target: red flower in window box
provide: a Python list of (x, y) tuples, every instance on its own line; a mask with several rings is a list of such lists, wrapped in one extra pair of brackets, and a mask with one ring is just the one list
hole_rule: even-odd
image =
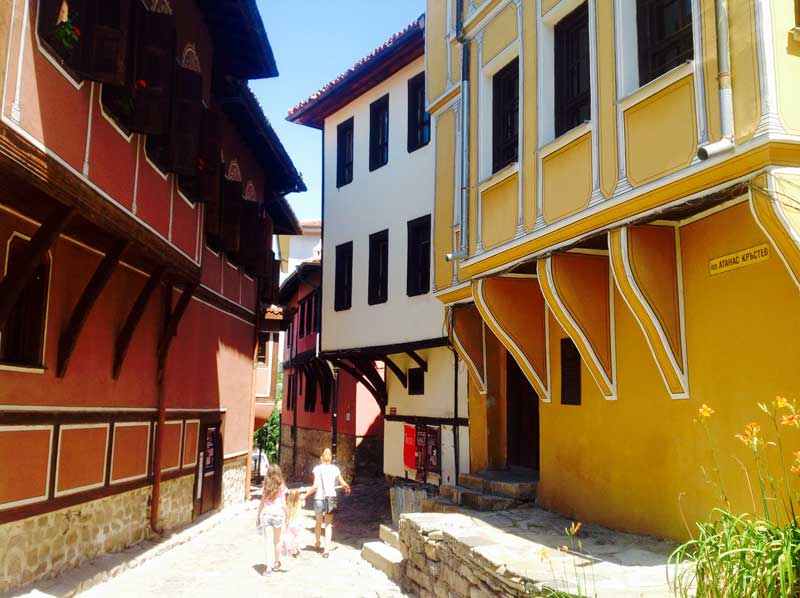
[(76, 36), (80, 37), (81, 33), (80, 29), (76, 26), (73, 26), (73, 32), (74, 32)]
[(147, 84), (146, 80), (143, 79), (139, 79), (136, 83), (136, 88), (143, 88), (141, 89), (147, 88)]
[(202, 172), (205, 168), (205, 160), (201, 158), (197, 158), (197, 169)]

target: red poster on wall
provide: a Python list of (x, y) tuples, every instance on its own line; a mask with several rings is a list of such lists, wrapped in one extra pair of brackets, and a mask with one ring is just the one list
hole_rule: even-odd
[(404, 427), (404, 440), (403, 457), (404, 467), (408, 469), (416, 469), (416, 426), (406, 424)]

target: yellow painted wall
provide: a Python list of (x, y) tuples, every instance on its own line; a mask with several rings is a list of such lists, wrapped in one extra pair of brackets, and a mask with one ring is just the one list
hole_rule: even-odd
[[(800, 295), (776, 255), (761, 263), (711, 277), (708, 272), (708, 260), (765, 242), (764, 236), (752, 220), (746, 204), (742, 204), (682, 228), (681, 239), (686, 305), (690, 400), (670, 400), (642, 333), (624, 302), (615, 291), (619, 400), (604, 401), (584, 366), (582, 370), (583, 403), (580, 407), (560, 405), (559, 339), (564, 336), (556, 321), (551, 320), (552, 403), (541, 405), (541, 478), (539, 486), (539, 505), (582, 519), (621, 529), (674, 538), (687, 538), (684, 516), (689, 522), (705, 518), (719, 502), (713, 486), (707, 483), (700, 466), (709, 467), (711, 457), (701, 427), (692, 421), (700, 405), (706, 403), (717, 411), (708, 422), (717, 448), (723, 479), (736, 511), (754, 511), (747, 484), (734, 457), (751, 464), (747, 449), (733, 436), (753, 420), (766, 429), (769, 424), (754, 403), (771, 400), (778, 394), (800, 398), (800, 380), (797, 375), (796, 356), (800, 346), (800, 319), (784, 317), (800, 308)], [(800, 434), (785, 436), (787, 453), (800, 449)]]
[(518, 32), (517, 27), (518, 23), (516, 6), (512, 2), (493, 19), (485, 29), (483, 42), (482, 63), (484, 67), (487, 64), (514, 41), (517, 37)]
[(489, 249), (513, 239), (516, 230), (518, 215), (518, 175), (514, 174), (496, 185), (483, 191), (481, 195), (482, 219), (482, 242), (485, 249)]
[(560, 0), (542, 0), (541, 5), (542, 11), (542, 15), (546, 14), (549, 10), (553, 8)]
[[(477, 145), (476, 140), (478, 128), (478, 94), (473, 91), (470, 95), (470, 143), (469, 156), (471, 167), (470, 172), (469, 215), (470, 220), (469, 243), (469, 254), (474, 256), (477, 239), (477, 198), (478, 170), (475, 166), (477, 162)], [(470, 81), (476, 81), (478, 76), (477, 45), (477, 41), (471, 41)], [(469, 280), (469, 276), (463, 273), (459, 262), (458, 275), (459, 281)]]
[(453, 110), (448, 110), (437, 118), (436, 131), (436, 160), (435, 183), (434, 229), (434, 284), (437, 289), (444, 289), (451, 285), (453, 275), (453, 265), (445, 260), (445, 255), (453, 250), (452, 235), (452, 227), (454, 216), (455, 178), (455, 114)]
[(462, 56), (461, 44), (454, 40), (450, 44), (450, 55), (451, 71), (450, 76), (452, 84), (457, 84), (461, 82)]
[(537, 198), (537, 162), (534, 158), (538, 143), (537, 120), (536, 116), (537, 76), (535, 50), (537, 42), (536, 35), (536, 27), (529, 25), (535, 22), (536, 12), (535, 3), (524, 2), (522, 6), (523, 14), (523, 48), (522, 67), (524, 74), (524, 97), (522, 101), (524, 127), (522, 172), (523, 206), (524, 226), (528, 231), (532, 230), (536, 222)]
[(598, 53), (598, 80), (599, 126), (598, 134), (599, 152), (600, 188), (606, 198), (612, 197), (618, 178), (616, 85), (615, 56), (614, 11), (613, 2), (598, 2), (596, 6), (597, 20), (597, 46), (604, 49)]
[(486, 396), (480, 394), (471, 376), (468, 381), (469, 417), (470, 453), (470, 471), (475, 472), (479, 472), (485, 470), (488, 466), (488, 445), (486, 411)]
[(426, 15), (426, 46), (425, 50), (426, 66), (427, 100), (431, 102), (440, 96), (446, 90), (447, 68), (447, 51), (445, 38), (446, 32), (446, 22), (447, 10), (445, 2), (441, 0), (428, 0)]
[(655, 95), (650, 97), (629, 109), (625, 113), (625, 128), (627, 167), (628, 178), (633, 186), (638, 186), (675, 172), (690, 165), (696, 151), (697, 139), (693, 76), (688, 76)]
[(761, 116), (759, 72), (756, 38), (755, 10), (753, 0), (741, 0), (729, 4), (729, 16), (731, 27), (730, 43), (735, 134), (739, 143), (752, 137), (756, 130)]
[(772, 5), (776, 73), (778, 92), (778, 108), (781, 121), (784, 127), (791, 133), (800, 134), (800, 103), (798, 99), (798, 81), (800, 81), (800, 41), (796, 41), (791, 31), (795, 24), (794, 6), (792, 2), (777, 0), (773, 0)]
[(592, 189), (591, 134), (587, 134), (563, 148), (545, 157), (542, 164), (543, 190), (543, 218), (549, 225), (588, 207)]

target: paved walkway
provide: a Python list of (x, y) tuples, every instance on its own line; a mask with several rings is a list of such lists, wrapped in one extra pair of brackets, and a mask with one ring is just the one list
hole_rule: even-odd
[[(262, 577), (264, 553), (263, 538), (257, 535), (255, 527), (255, 501), (250, 509), (179, 547), (82, 594), (86, 598), (162, 596), (199, 598), (206, 597), (292, 596), (313, 597), (400, 597), (405, 595), (386, 576), (361, 559), (359, 554), (363, 542), (377, 538), (380, 523), (390, 521), (388, 502), (382, 479), (353, 485), (353, 495), (340, 500), (341, 507), (334, 528), (334, 548), (327, 559), (312, 550), (303, 550), (298, 558), (284, 557), (282, 570), (267, 577)], [(303, 512), (304, 531), (303, 542), (313, 547), (313, 513), (307, 510)]]

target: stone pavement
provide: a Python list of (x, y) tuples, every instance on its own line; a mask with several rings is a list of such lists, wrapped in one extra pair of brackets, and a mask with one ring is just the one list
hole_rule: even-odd
[[(81, 595), (87, 598), (160, 596), (201, 598), (234, 595), (238, 597), (258, 596), (349, 597), (401, 597), (405, 595), (383, 574), (361, 559), (359, 553), (363, 542), (377, 537), (379, 525), (390, 520), (387, 495), (381, 479), (354, 484), (352, 496), (340, 499), (340, 509), (334, 528), (334, 548), (327, 559), (312, 550), (303, 550), (298, 558), (282, 557), (283, 570), (262, 578), (264, 553), (263, 538), (257, 535), (255, 525), (255, 510), (257, 502), (253, 501), (248, 509), (209, 531), (159, 557), (89, 590)], [(313, 513), (309, 510), (303, 510), (304, 533), (301, 541), (313, 546)]]

